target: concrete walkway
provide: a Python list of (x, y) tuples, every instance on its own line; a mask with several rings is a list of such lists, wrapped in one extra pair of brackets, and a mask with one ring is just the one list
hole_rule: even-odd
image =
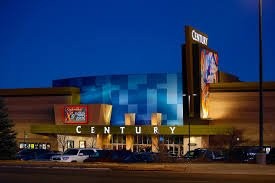
[(270, 165), (248, 164), (240, 164), (218, 163), (135, 163), (131, 164), (117, 163), (70, 163), (48, 162), (43, 162), (21, 161), (0, 161), (0, 167), (10, 167), (25, 168), (29, 167), (38, 168), (62, 168), (66, 169), (70, 168), (85, 169), (89, 170), (90, 169), (108, 169), (112, 171), (122, 170), (143, 171), (169, 171), (187, 173), (195, 173), (218, 174), (236, 174), (259, 175), (275, 175), (275, 165)]

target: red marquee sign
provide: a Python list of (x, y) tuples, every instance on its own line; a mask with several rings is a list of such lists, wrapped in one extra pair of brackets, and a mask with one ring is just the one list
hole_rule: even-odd
[(87, 113), (87, 106), (83, 105), (69, 105), (64, 107), (64, 123), (71, 124), (83, 124), (88, 122)]

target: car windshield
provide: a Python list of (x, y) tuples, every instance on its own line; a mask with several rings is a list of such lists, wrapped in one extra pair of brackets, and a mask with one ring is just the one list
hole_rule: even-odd
[(66, 150), (63, 154), (64, 155), (77, 155), (78, 151), (77, 149), (70, 149)]
[(19, 154), (24, 155), (28, 154), (32, 152), (30, 149), (26, 149), (19, 151), (18, 155)]
[(90, 155), (90, 157), (99, 158), (107, 157), (108, 154), (110, 154), (110, 151), (106, 150), (97, 150), (97, 151)]
[(91, 155), (95, 153), (95, 151), (93, 150), (82, 150), (79, 152), (84, 154), (82, 155)]
[(185, 155), (185, 157), (193, 157), (194, 155), (194, 151), (188, 151)]
[(194, 153), (193, 156), (197, 158), (202, 156), (206, 151), (207, 150), (200, 150), (202, 149), (198, 150), (196, 149), (195, 151), (194, 149)]

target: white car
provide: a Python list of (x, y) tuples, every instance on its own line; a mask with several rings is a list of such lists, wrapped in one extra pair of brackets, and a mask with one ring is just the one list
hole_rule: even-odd
[(86, 159), (91, 155), (97, 152), (96, 149), (92, 148), (70, 148), (72, 149), (68, 149), (61, 155), (52, 156), (51, 159), (51, 161), (66, 162), (82, 162)]

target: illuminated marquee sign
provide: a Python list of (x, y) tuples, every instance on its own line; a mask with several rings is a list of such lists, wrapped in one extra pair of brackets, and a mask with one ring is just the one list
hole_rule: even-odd
[(87, 106), (83, 105), (71, 105), (69, 106), (65, 106), (64, 109), (64, 123), (71, 124), (80, 124), (87, 123)]
[[(189, 133), (188, 129), (188, 125), (178, 126), (154, 126), (146, 125), (136, 126), (128, 125), (124, 126), (92, 125), (88, 125), (85, 124), (81, 125), (31, 125), (31, 133), (44, 134), (61, 134), (84, 135), (98, 134), (113, 135), (188, 135)], [(219, 134), (228, 135), (232, 132), (232, 127), (220, 125), (191, 125), (190, 127), (192, 131), (192, 135), (215, 135)]]
[[(147, 127), (137, 126), (131, 127), (131, 129), (129, 129), (129, 125), (127, 130), (127, 126), (121, 126), (115, 128), (119, 131), (120, 134), (129, 134), (130, 131), (130, 134), (143, 134), (144, 132), (152, 134), (160, 134), (160, 127), (156, 126), (152, 126), (145, 128)], [(110, 126), (98, 127), (93, 126), (89, 127), (89, 133), (92, 134), (97, 134), (99, 131), (104, 134), (112, 134), (111, 132), (111, 128)], [(175, 132), (176, 126), (167, 126), (168, 133), (171, 134), (175, 134)], [(82, 134), (82, 128), (85, 127), (80, 125), (75, 127), (75, 132), (78, 134)], [(87, 133), (87, 129), (85, 129), (85, 133)], [(118, 129), (116, 128), (120, 128)]]
[(200, 84), (201, 86), (200, 91), (201, 95), (200, 110), (200, 117), (204, 119), (208, 118), (209, 112), (209, 85), (212, 83), (217, 83), (218, 81), (218, 54), (214, 51), (205, 48), (201, 48), (203, 49), (200, 49), (200, 71), (201, 79)]
[(183, 93), (184, 95), (189, 97), (184, 100), (183, 101), (184, 109), (183, 113), (185, 117), (196, 118), (200, 118), (200, 103), (199, 105), (200, 100), (198, 100), (200, 93), (200, 88), (199, 62), (199, 58), (198, 58), (200, 54), (198, 50), (197, 51), (197, 47), (206, 47), (207, 49), (208, 43), (208, 35), (190, 26), (185, 26), (185, 37), (186, 42), (184, 46), (183, 53), (184, 58), (183, 61), (182, 65), (183, 83)]
[(206, 46), (207, 46), (208, 40), (209, 39), (205, 36), (204, 36), (201, 34), (197, 32), (193, 29), (191, 33), (192, 34), (192, 38), (193, 40), (198, 42)]

